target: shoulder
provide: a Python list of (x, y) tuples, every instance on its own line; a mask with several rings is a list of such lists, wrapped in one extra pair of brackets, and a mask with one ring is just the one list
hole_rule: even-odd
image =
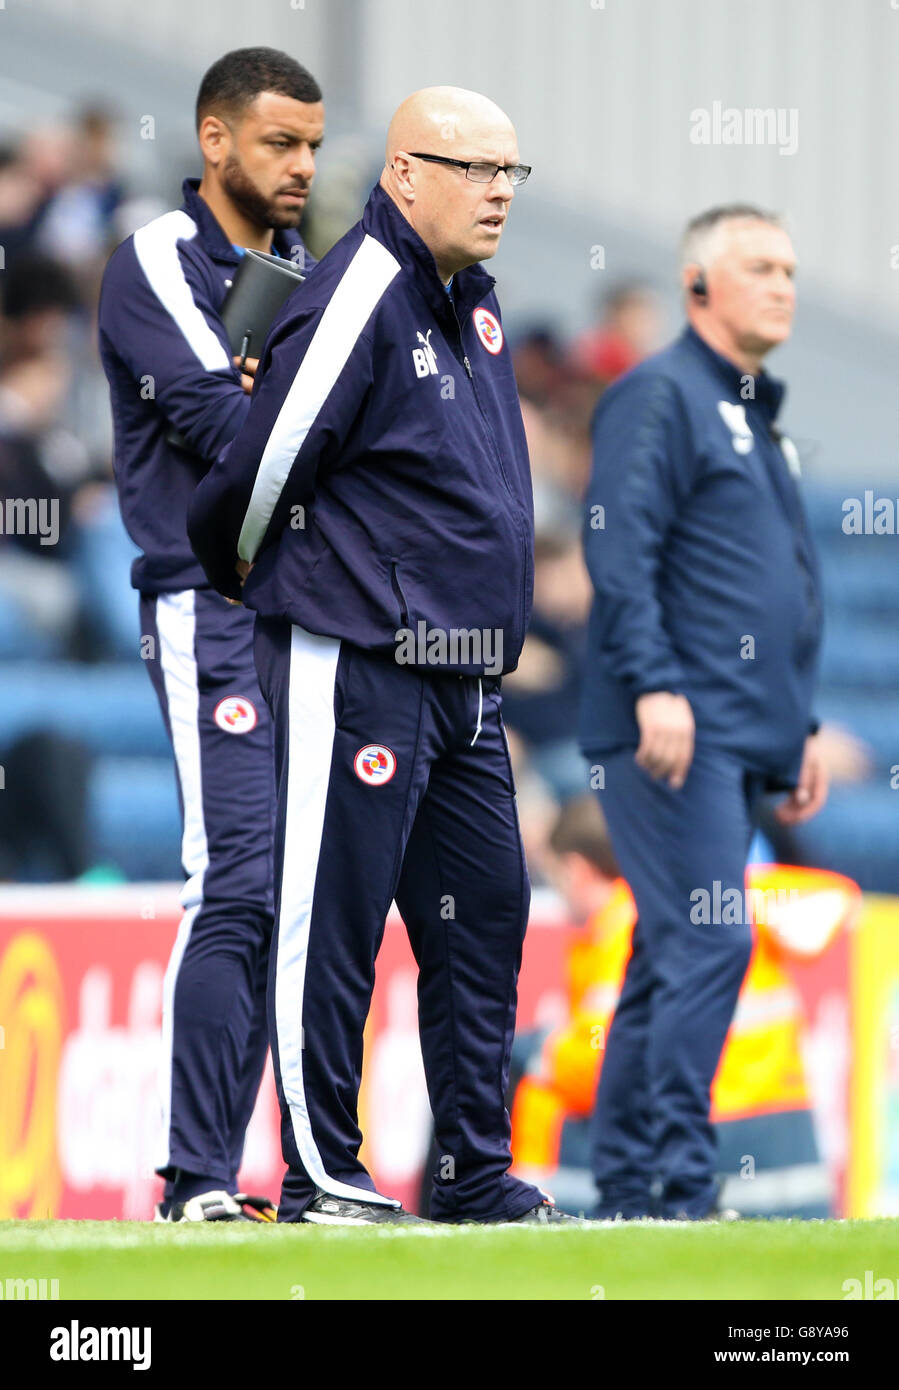
[(651, 415), (678, 414), (684, 410), (689, 373), (685, 369), (679, 344), (677, 342), (648, 358), (616, 380), (601, 396), (594, 419), (595, 425), (600, 425), (605, 418), (639, 410)]
[(305, 306), (327, 307), (339, 290), (342, 296), (363, 299), (374, 305), (402, 269), (399, 262), (382, 243), (363, 230), (358, 222), (315, 265), (314, 272), (300, 290)]
[(272, 331), (271, 344), (295, 333), (317, 332), (319, 323), (327, 319), (327, 332), (335, 341), (371, 335), (372, 322), (400, 275), (402, 266), (383, 244), (367, 233), (357, 224), (315, 265), (315, 269), (291, 297)]
[(104, 273), (103, 282), (105, 287), (114, 284), (120, 289), (125, 288), (129, 281), (144, 279), (153, 287), (167, 282), (173, 276), (183, 279), (186, 262), (202, 260), (202, 249), (197, 238), (198, 226), (184, 210), (174, 210), (163, 214), (139, 228), (116, 247), (109, 259)]

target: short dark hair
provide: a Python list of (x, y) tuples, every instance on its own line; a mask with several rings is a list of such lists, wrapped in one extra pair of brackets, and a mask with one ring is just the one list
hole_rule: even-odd
[(307, 104), (322, 101), (322, 92), (316, 80), (307, 69), (284, 52), (266, 46), (233, 50), (217, 60), (207, 71), (200, 85), (196, 106), (196, 124), (198, 129), (205, 115), (214, 114), (235, 119), (263, 92), (273, 92)]
[(604, 815), (595, 797), (584, 793), (568, 801), (560, 812), (549, 838), (550, 848), (558, 857), (571, 852), (582, 856), (607, 878), (616, 880), (621, 874), (608, 831)]

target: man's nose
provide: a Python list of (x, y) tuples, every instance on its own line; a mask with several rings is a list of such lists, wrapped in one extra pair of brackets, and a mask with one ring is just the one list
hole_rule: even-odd
[(315, 171), (315, 157), (314, 152), (309, 145), (301, 145), (290, 162), (290, 175), (303, 178), (307, 182), (313, 179)]
[(491, 189), (491, 195), (499, 197), (508, 203), (515, 196), (515, 190), (505, 169), (499, 169), (492, 182)]

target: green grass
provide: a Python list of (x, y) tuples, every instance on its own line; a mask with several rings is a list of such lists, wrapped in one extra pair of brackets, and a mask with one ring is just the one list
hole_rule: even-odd
[(304, 1226), (166, 1226), (126, 1222), (0, 1221), (0, 1285), (8, 1278), (58, 1279), (60, 1299), (405, 1299), (712, 1299), (843, 1299), (843, 1280), (873, 1275), (899, 1282), (899, 1220), (839, 1222), (750, 1222), (726, 1224), (608, 1224), (578, 1228), (513, 1228), (333, 1229)]

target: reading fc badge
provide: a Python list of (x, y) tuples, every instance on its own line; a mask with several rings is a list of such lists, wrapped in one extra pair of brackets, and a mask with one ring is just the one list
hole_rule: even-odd
[(354, 759), (354, 771), (361, 781), (370, 785), (383, 785), (390, 781), (396, 771), (397, 761), (395, 755), (389, 748), (379, 744), (369, 744), (359, 749)]
[(497, 318), (489, 311), (481, 306), (473, 310), (473, 320), (476, 331), (483, 345), (491, 354), (495, 355), (499, 353), (503, 346), (503, 335), (502, 328)]
[(251, 731), (257, 725), (257, 713), (255, 707), (248, 699), (238, 696), (229, 696), (220, 701), (215, 708), (213, 716), (216, 724), (224, 731), (234, 734), (243, 734)]

